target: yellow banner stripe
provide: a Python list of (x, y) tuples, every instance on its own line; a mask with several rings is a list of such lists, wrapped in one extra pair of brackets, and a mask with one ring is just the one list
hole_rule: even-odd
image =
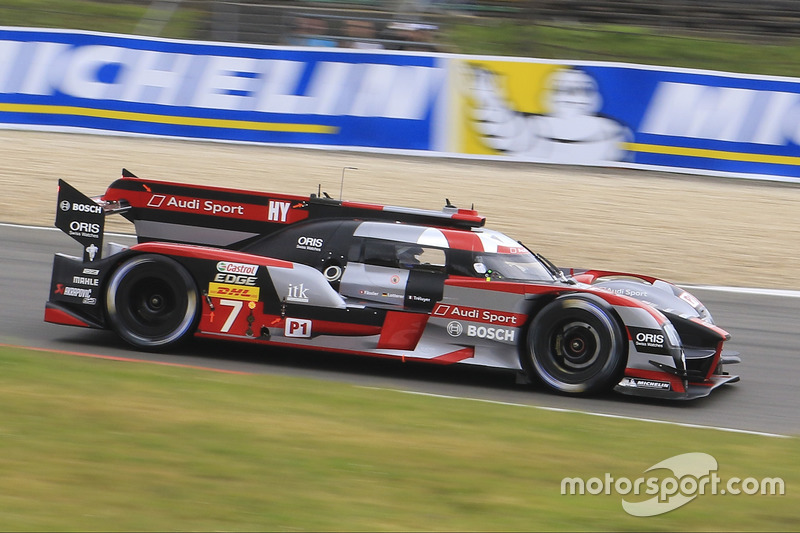
[(624, 148), (629, 151), (669, 155), (706, 158), (758, 163), (766, 163), (788, 165), (800, 165), (800, 157), (733, 152), (705, 149), (670, 146), (657, 145), (637, 143), (623, 143)]
[(0, 104), (0, 112), (33, 113), (57, 115), (68, 115), (165, 124), (262, 131), (332, 134), (338, 133), (338, 127), (315, 124), (297, 124), (221, 119), (176, 116), (87, 108), (71, 106), (59, 106), (28, 104)]

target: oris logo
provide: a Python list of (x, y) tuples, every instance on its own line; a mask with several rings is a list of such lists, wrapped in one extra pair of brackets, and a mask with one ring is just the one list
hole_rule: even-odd
[(640, 343), (651, 345), (658, 345), (660, 346), (664, 344), (664, 334), (657, 334), (640, 332), (636, 334), (636, 341)]
[(629, 327), (631, 335), (631, 339), (637, 351), (646, 353), (650, 353), (666, 355), (670, 354), (670, 344), (664, 331), (656, 329)]
[(314, 251), (320, 251), (324, 243), (324, 239), (314, 237), (302, 236), (298, 238), (296, 248), (299, 249)]
[(312, 246), (317, 247), (321, 247), (323, 243), (323, 238), (303, 237), (299, 237), (298, 240), (298, 244), (301, 245)]
[(71, 221), (69, 225), (70, 230), (73, 232), (83, 234), (96, 234), (100, 233), (100, 224), (96, 223), (91, 223), (75, 221)]
[(62, 200), (59, 204), (60, 209), (66, 212), (71, 210), (73, 211), (98, 214), (103, 214), (103, 209), (100, 205), (92, 204), (71, 203), (67, 200)]

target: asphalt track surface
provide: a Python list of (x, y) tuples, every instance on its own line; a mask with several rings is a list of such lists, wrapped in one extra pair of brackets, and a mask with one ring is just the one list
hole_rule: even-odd
[[(690, 289), (711, 310), (717, 324), (732, 333), (733, 339), (726, 347), (741, 352), (743, 363), (729, 369), (741, 376), (741, 382), (718, 389), (710, 397), (690, 402), (669, 402), (644, 400), (613, 394), (592, 398), (571, 398), (554, 394), (534, 385), (517, 385), (514, 373), (460, 365), (443, 367), (364, 357), (267, 348), (242, 344), (196, 341), (175, 352), (159, 354), (137, 352), (108, 332), (43, 323), (44, 305), (48, 295), (53, 253), (59, 252), (79, 255), (80, 247), (71, 239), (55, 229), (0, 224), (0, 287), (3, 291), (0, 308), (0, 343), (4, 344), (119, 358), (212, 368), (221, 370), (263, 374), (287, 375), (414, 392), (654, 420), (783, 435), (800, 435), (800, 396), (796, 392), (800, 378), (800, 358), (797, 345), (800, 320), (800, 298), (793, 292), (746, 293), (703, 288)], [(105, 240), (131, 244), (134, 240), (125, 236), (110, 236)]]

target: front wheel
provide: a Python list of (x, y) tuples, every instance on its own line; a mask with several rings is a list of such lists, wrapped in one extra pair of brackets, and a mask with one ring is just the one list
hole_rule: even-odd
[(125, 341), (140, 349), (151, 350), (169, 347), (181, 341), (194, 328), (198, 314), (198, 292), (194, 281), (185, 268), (171, 258), (148, 254), (133, 257), (122, 264), (112, 275), (105, 292), (106, 309), (111, 327)]
[(578, 395), (591, 394), (608, 390), (621, 379), (626, 362), (626, 340), (621, 328), (608, 305), (598, 299), (573, 295), (559, 298), (549, 303), (536, 315), (530, 326), (522, 359), (523, 366), (530, 375), (535, 376), (552, 389), (562, 393)]

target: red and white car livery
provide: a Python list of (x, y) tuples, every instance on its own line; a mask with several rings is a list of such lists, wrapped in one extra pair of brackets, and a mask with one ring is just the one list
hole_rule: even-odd
[[(627, 394), (674, 399), (705, 397), (714, 387), (739, 380), (722, 369), (739, 358), (722, 350), (730, 335), (715, 325), (708, 311), (695, 297), (669, 282), (645, 276), (613, 272), (563, 270), (504, 234), (484, 228), (484, 219), (475, 212), (448, 205), (440, 212), (333, 200), (324, 195), (295, 196), (144, 180), (126, 172), (101, 197), (91, 200), (61, 180), (56, 225), (84, 245), (83, 258), (56, 254), (45, 320), (54, 323), (113, 330), (131, 345), (144, 350), (161, 350), (192, 336), (306, 349), (389, 357), (443, 364), (462, 363), (518, 370), (559, 393), (590, 394), (612, 389)], [(139, 243), (129, 248), (103, 243), (103, 217), (117, 212), (134, 223)]]

